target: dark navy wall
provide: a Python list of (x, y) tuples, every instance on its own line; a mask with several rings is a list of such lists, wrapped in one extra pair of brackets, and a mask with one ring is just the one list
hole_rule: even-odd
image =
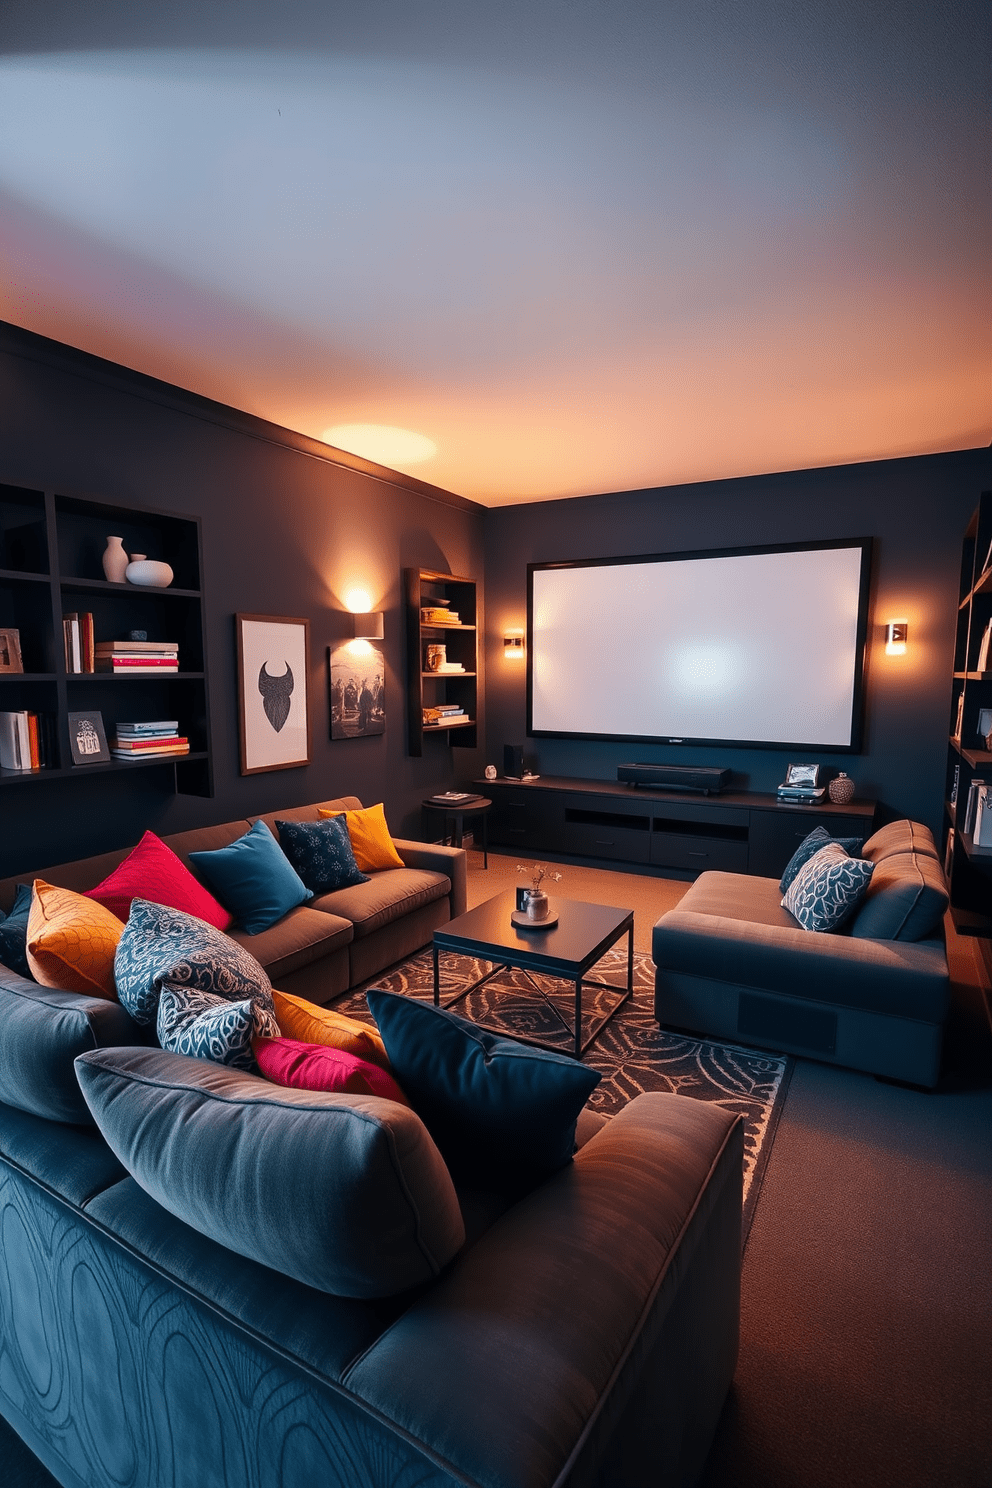
[[(0, 480), (200, 516), (216, 794), (212, 800), (169, 795), (153, 785), (149, 773), (16, 783), (0, 791), (0, 876), (135, 842), (146, 827), (164, 833), (347, 793), (371, 803), (384, 799), (393, 832), (420, 836), (420, 798), (477, 771), (483, 752), (449, 749), (440, 738), (426, 739), (421, 760), (406, 756), (405, 675), (401, 569), (421, 565), (483, 579), (481, 509), (456, 497), (448, 502), (340, 466), (265, 436), (267, 428), (232, 410), (230, 419), (203, 401), (76, 353), (51, 354), (52, 343), (8, 330), (0, 339)], [(244, 777), (239, 774), (234, 619), (236, 611), (310, 617), (312, 762), (308, 767)], [(347, 637), (342, 593), (361, 583), (385, 613), (386, 735), (364, 740), (330, 741), (326, 648)]]
[[(992, 486), (992, 452), (980, 450), (501, 508), (485, 515), (486, 581), (488, 627), (487, 758), (501, 766), (503, 742), (523, 742), (529, 767), (545, 774), (615, 779), (617, 763), (628, 760), (728, 765), (739, 789), (773, 790), (783, 777), (787, 756), (780, 751), (525, 738), (525, 668), (501, 659), (503, 629), (526, 623), (526, 564), (533, 562), (873, 536), (875, 551), (868, 653), (866, 725), (861, 755), (822, 755), (823, 762), (848, 771), (862, 795), (878, 797), (891, 813), (911, 816), (939, 829), (946, 760), (952, 653), (963, 531), (982, 490)], [(906, 615), (910, 622), (910, 646), (905, 658), (885, 657), (881, 627), (887, 617)], [(782, 667), (808, 666), (801, 630), (782, 616)], [(611, 625), (609, 594), (604, 588), (602, 625)]]

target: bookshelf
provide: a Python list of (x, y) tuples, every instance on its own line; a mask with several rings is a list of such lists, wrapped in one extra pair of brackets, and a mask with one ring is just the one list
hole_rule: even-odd
[[(408, 753), (415, 757), (422, 757), (425, 737), (437, 735), (453, 747), (477, 747), (478, 669), (477, 589), (474, 580), (430, 570), (411, 568), (405, 570), (405, 586), (407, 627), (407, 677)], [(444, 646), (447, 664), (461, 665), (465, 670), (455, 673), (433, 671), (428, 662), (429, 646)], [(425, 722), (424, 709), (458, 707), (464, 714), (447, 721)], [(424, 620), (424, 610), (448, 610), (458, 616), (457, 622), (440, 619)]]

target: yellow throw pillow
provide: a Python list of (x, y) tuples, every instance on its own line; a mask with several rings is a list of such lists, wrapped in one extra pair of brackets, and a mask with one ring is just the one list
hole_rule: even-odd
[(348, 1052), (377, 1065), (388, 1072), (391, 1068), (382, 1039), (375, 1028), (292, 995), (273, 990), (276, 1018), (282, 1036), (310, 1044), (318, 1044)]
[(27, 960), (36, 981), (44, 986), (117, 1000), (114, 966), (116, 949), (124, 929), (122, 921), (97, 901), (38, 879), (34, 881), (26, 944)]
[(383, 803), (371, 807), (343, 812), (318, 807), (319, 816), (329, 818), (345, 815), (347, 828), (358, 868), (364, 872), (405, 866), (392, 841), (385, 818)]

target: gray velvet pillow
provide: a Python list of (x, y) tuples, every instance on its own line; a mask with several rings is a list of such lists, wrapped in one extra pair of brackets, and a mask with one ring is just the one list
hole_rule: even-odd
[(853, 938), (910, 941), (925, 939), (937, 932), (948, 905), (948, 894), (943, 870), (939, 862), (927, 853), (903, 852), (883, 859), (876, 864), (865, 898), (850, 922), (850, 933)]
[(434, 1278), (464, 1243), (464, 1224), (451, 1178), (422, 1121), (412, 1110), (379, 1098), (309, 1092), (275, 1086), (256, 1076), (163, 1050), (97, 1050), (76, 1060), (76, 1072), (83, 1094), (103, 1137), (140, 1186), (162, 1206), (191, 1227), (232, 1250), (326, 1293), (370, 1299), (394, 1294)]

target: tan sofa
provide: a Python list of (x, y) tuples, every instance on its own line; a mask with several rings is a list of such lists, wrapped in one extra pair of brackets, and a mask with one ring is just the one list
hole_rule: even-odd
[[(321, 896), (295, 909), (270, 928), (254, 936), (234, 928), (230, 933), (260, 961), (276, 988), (323, 1004), (429, 943), (435, 928), (464, 912), (466, 905), (466, 855), (462, 849), (393, 839), (405, 867), (374, 872), (367, 883)], [(52, 867), (43, 867), (0, 881), (0, 910), (9, 911), (18, 885), (39, 878), (80, 892), (95, 886), (127, 857), (130, 847)], [(251, 817), (164, 837), (164, 841), (197, 876), (188, 853), (225, 847), (244, 835), (259, 817)], [(343, 810), (361, 808), (358, 798), (346, 797), (267, 814), (262, 818), (278, 838), (277, 820), (317, 821), (319, 807)]]

